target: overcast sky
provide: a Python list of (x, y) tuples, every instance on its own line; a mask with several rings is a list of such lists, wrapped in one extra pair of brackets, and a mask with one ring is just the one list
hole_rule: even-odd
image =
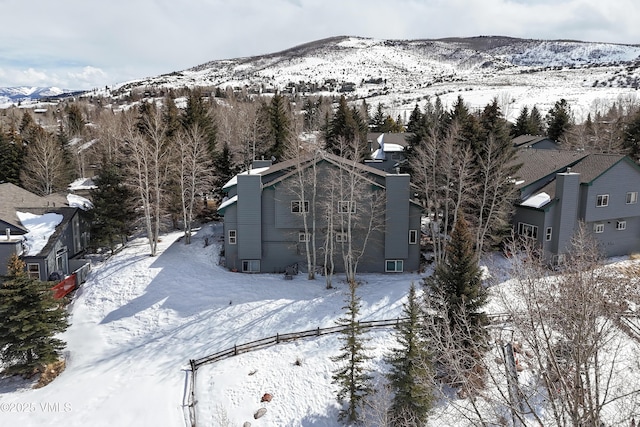
[(234, 58), (275, 52), (303, 43), (332, 36), (347, 35), (389, 39), (409, 39), (495, 35), (542, 39), (567, 39), (634, 44), (640, 44), (640, 2), (636, 0), (0, 0), (0, 87), (23, 86), (54, 86), (66, 89), (88, 89), (186, 69), (212, 60)]

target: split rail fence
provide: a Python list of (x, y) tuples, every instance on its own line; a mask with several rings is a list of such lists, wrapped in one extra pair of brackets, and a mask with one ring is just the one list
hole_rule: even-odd
[[(343, 325), (325, 328), (318, 328), (311, 330), (282, 334), (277, 334), (274, 336), (237, 345), (201, 358), (189, 360), (190, 369), (188, 378), (189, 384), (187, 388), (188, 392), (186, 408), (188, 408), (188, 417), (191, 427), (197, 427), (196, 406), (197, 402), (196, 391), (196, 375), (198, 368), (206, 364), (213, 363), (245, 353), (269, 347), (275, 345), (312, 337), (318, 337), (343, 332), (351, 327)], [(393, 327), (408, 320), (408, 318), (397, 318), (394, 319), (367, 321), (358, 322), (359, 327), (363, 330), (385, 328)]]

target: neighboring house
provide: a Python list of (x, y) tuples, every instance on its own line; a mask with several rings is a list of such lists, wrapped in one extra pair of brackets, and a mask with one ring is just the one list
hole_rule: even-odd
[(413, 134), (403, 133), (369, 133), (367, 137), (368, 139), (368, 144), (371, 154), (369, 159), (364, 161), (367, 165), (386, 172), (394, 172), (403, 165), (407, 158), (405, 149), (408, 145), (407, 138)]
[(514, 147), (519, 148), (549, 149), (557, 150), (559, 147), (557, 143), (551, 139), (545, 136), (537, 135), (522, 135), (517, 137), (512, 140)]
[(40, 197), (10, 183), (0, 184), (0, 226), (5, 232), (0, 238), (0, 276), (6, 275), (8, 262), (12, 254), (17, 254), (25, 263), (30, 276), (44, 281), (64, 277), (80, 269), (85, 269), (87, 262), (80, 258), (89, 243), (89, 225), (83, 216), (80, 208), (67, 206), (67, 200), (59, 195)]
[[(317, 264), (323, 264), (325, 242), (336, 247), (333, 258), (336, 272), (344, 271), (340, 249), (349, 237), (340, 224), (351, 211), (354, 221), (351, 238), (354, 247), (361, 245), (370, 218), (378, 217), (358, 265), (359, 272), (397, 272), (418, 270), (420, 261), (420, 206), (412, 201), (409, 176), (405, 174), (391, 174), (326, 153), (321, 153), (304, 159), (287, 161), (272, 165), (264, 162), (254, 164), (254, 168), (231, 179), (223, 188), (228, 195), (217, 210), (224, 216), (224, 256), (226, 267), (236, 271), (278, 273), (285, 272), (288, 267), (296, 264), (303, 270), (306, 266), (306, 244), (315, 241), (318, 253)], [(307, 184), (305, 200), (301, 198), (296, 188), (298, 166), (307, 172), (314, 170), (317, 176), (316, 197), (312, 199), (312, 183)], [(333, 192), (339, 192), (338, 180), (354, 176), (362, 180), (356, 191), (357, 199), (343, 200)], [(315, 230), (309, 226), (304, 227), (304, 214), (309, 218), (315, 214), (316, 220)], [(374, 207), (375, 215), (367, 210), (367, 203), (380, 200)]]
[(536, 239), (541, 246), (546, 260), (555, 263), (561, 262), (568, 250), (570, 242), (580, 221), (584, 222), (599, 244), (605, 256), (617, 256), (640, 252), (640, 205), (637, 200), (640, 189), (640, 168), (628, 156), (609, 154), (591, 154), (583, 152), (525, 149), (518, 151), (518, 162), (523, 164), (514, 182), (520, 191), (520, 199), (516, 206), (512, 221), (516, 233)]

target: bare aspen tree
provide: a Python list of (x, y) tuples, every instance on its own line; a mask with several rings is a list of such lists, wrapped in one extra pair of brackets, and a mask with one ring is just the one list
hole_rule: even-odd
[(161, 222), (161, 204), (166, 182), (169, 176), (168, 171), (170, 163), (170, 147), (165, 133), (166, 127), (162, 119), (161, 110), (151, 107), (149, 113), (141, 115), (139, 123), (131, 114), (125, 115), (126, 143), (128, 145), (132, 180), (131, 184), (138, 196), (143, 209), (143, 218), (149, 242), (151, 257), (156, 255)]
[[(381, 229), (383, 221), (385, 195), (383, 190), (371, 192), (368, 188), (375, 187), (376, 183), (367, 178), (362, 165), (357, 161), (359, 144), (356, 140), (352, 148), (354, 154), (353, 159), (340, 158), (339, 162), (331, 159), (330, 154), (326, 157), (337, 167), (330, 172), (327, 181), (330, 189), (325, 199), (324, 208), (328, 211), (327, 216), (331, 218), (333, 229), (327, 232), (327, 238), (335, 237), (336, 243), (332, 248), (339, 250), (347, 281), (355, 284), (358, 265), (362, 258), (373, 234)], [(345, 144), (344, 138), (340, 138), (341, 144)]]
[(413, 171), (412, 181), (419, 188), (421, 198), (424, 202), (424, 209), (431, 222), (431, 235), (433, 244), (434, 258), (437, 263), (443, 260), (450, 231), (458, 216), (478, 189), (473, 180), (472, 161), (472, 149), (467, 145), (460, 147), (457, 142), (458, 136), (458, 127), (453, 125), (446, 138), (442, 140), (431, 133), (425, 143), (417, 147), (411, 161), (411, 167)]
[(317, 260), (317, 225), (319, 209), (316, 209), (318, 192), (318, 172), (317, 163), (321, 154), (316, 150), (306, 151), (297, 135), (299, 128), (294, 121), (294, 128), (290, 135), (285, 153), (285, 158), (294, 163), (294, 175), (287, 190), (298, 198), (301, 204), (299, 212), (303, 222), (303, 228), (305, 235), (304, 243), (307, 266), (307, 278), (311, 280), (315, 279)]
[(527, 397), (525, 408), (529, 414), (534, 414), (542, 407), (543, 414), (538, 415), (546, 425), (573, 426), (628, 425), (640, 408), (640, 387), (637, 382), (627, 379), (626, 374), (637, 364), (638, 342), (630, 339), (619, 326), (619, 320), (627, 308), (627, 301), (635, 300), (637, 283), (622, 279), (618, 272), (604, 266), (597, 245), (582, 223), (571, 242), (571, 248), (558, 272), (549, 271), (530, 241), (517, 242), (518, 255), (513, 258), (512, 274), (514, 279), (512, 288), (501, 293), (503, 303), (512, 321), (515, 339), (521, 340), (536, 381), (527, 388), (519, 384), (521, 395)]
[(48, 195), (64, 187), (63, 179), (65, 172), (65, 167), (64, 158), (61, 145), (54, 136), (39, 128), (34, 133), (34, 138), (27, 146), (23, 169), (21, 173), (21, 179), (26, 189), (40, 195)]
[(178, 166), (177, 164), (179, 179), (183, 219), (185, 244), (191, 244), (192, 226), (194, 215), (194, 209), (196, 202), (196, 196), (210, 180), (210, 161), (208, 161), (208, 151), (206, 139), (196, 123), (189, 128), (183, 131), (177, 138)]
[(509, 220), (516, 194), (516, 188), (514, 184), (514, 176), (519, 166), (513, 164), (512, 160), (514, 153), (512, 145), (506, 146), (490, 134), (482, 144), (481, 153), (477, 158), (478, 168), (476, 176), (477, 177), (479, 194), (475, 201), (477, 205), (475, 210), (476, 214), (475, 220), (476, 238), (476, 253), (481, 254), (490, 245), (500, 241), (501, 234), (510, 229)]

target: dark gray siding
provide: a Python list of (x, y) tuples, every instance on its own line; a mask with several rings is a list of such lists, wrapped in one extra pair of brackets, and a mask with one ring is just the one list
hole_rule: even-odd
[(389, 174), (386, 178), (386, 187), (387, 191), (386, 195), (385, 220), (385, 259), (404, 259), (408, 258), (409, 247), (408, 243), (409, 239), (409, 201), (410, 191), (409, 187), (410, 177), (406, 174)]
[(227, 268), (231, 269), (240, 270), (241, 267), (238, 256), (238, 244), (229, 244), (229, 231), (234, 230), (238, 233), (237, 210), (237, 203), (234, 203), (226, 208), (224, 216), (223, 228), (224, 232), (225, 264)]
[[(615, 218), (640, 216), (640, 203), (630, 204), (626, 204), (626, 196), (627, 192), (640, 192), (640, 173), (635, 167), (624, 161), (620, 161), (604, 174), (593, 181), (590, 185), (586, 185), (584, 220), (588, 222), (607, 220)], [(608, 206), (604, 207), (596, 207), (597, 195), (608, 194), (609, 196)]]
[(559, 254), (564, 253), (568, 250), (568, 246), (574, 234), (577, 225), (579, 200), (580, 174), (572, 173), (559, 173), (556, 179), (556, 197), (559, 199), (553, 226), (556, 235), (553, 239), (552, 251)]
[(262, 234), (261, 183), (261, 179), (260, 175), (238, 175), (238, 195), (237, 208), (238, 230), (238, 258), (246, 260), (252, 259), (255, 260), (262, 258)]
[[(15, 239), (7, 241), (0, 241), (0, 276), (5, 276), (7, 273), (8, 262), (13, 254), (20, 255), (22, 251), (22, 241)], [(1, 235), (0, 239), (5, 239), (5, 237)]]

